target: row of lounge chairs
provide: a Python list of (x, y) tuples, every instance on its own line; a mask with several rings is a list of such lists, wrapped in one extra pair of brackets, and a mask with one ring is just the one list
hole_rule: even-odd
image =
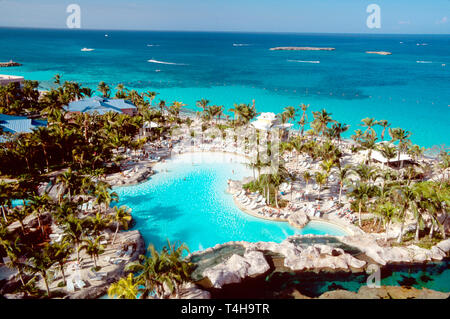
[(252, 195), (258, 195), (256, 198), (252, 199), (248, 197), (245, 193), (246, 192), (242, 190), (242, 191), (237, 194), (236, 193), (236, 198), (243, 206), (248, 208), (251, 209), (255, 209), (260, 206), (265, 204), (264, 203), (265, 199), (263, 196), (256, 193)]
[(290, 213), (286, 211), (281, 211), (274, 209), (265, 207), (260, 211), (257, 213), (265, 217), (276, 218), (287, 219), (290, 215)]
[(350, 222), (354, 222), (358, 219), (357, 218), (350, 209), (343, 209), (340, 211), (336, 212), (336, 216), (338, 216), (338, 217), (349, 221)]

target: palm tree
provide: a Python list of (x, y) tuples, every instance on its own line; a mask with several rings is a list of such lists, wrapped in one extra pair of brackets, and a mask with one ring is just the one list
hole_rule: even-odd
[(292, 119), (293, 120), (295, 120), (296, 114), (296, 109), (292, 106), (288, 106), (284, 108), (284, 110), (283, 114), (285, 114), (285, 117), (288, 121)]
[(403, 230), (407, 211), (411, 208), (415, 209), (415, 195), (412, 189), (408, 186), (400, 186), (392, 189), (392, 197), (394, 201), (398, 204), (400, 212), (399, 211), (398, 217), (401, 222), (400, 232), (396, 243), (401, 243), (403, 238)]
[(59, 265), (60, 269), (63, 279), (64, 285), (66, 285), (66, 279), (64, 270), (64, 266), (70, 256), (72, 252), (72, 250), (71, 243), (66, 240), (61, 240), (60, 242), (56, 242), (51, 244), (49, 250), (49, 252), (51, 256), (50, 258), (55, 261)]
[(47, 270), (56, 262), (51, 257), (51, 255), (48, 244), (40, 251), (34, 252), (33, 256), (29, 260), (29, 262), (26, 267), (27, 271), (31, 271), (33, 273), (39, 273), (43, 278), (47, 293), (47, 296), (50, 297), (50, 291), (48, 283), (48, 279)]
[(84, 237), (83, 221), (77, 218), (73, 215), (68, 215), (64, 222), (64, 235), (63, 239), (67, 239), (75, 245), (75, 250), (77, 253), (77, 262), (78, 264), (80, 260), (79, 257), (79, 248), (78, 250), (79, 245), (82, 241), (83, 235)]
[(388, 232), (391, 221), (395, 216), (397, 213), (398, 208), (393, 204), (388, 201), (384, 203), (376, 206), (375, 213), (379, 215), (383, 219), (384, 223), (385, 233), (385, 242), (387, 242), (388, 238)]
[[(400, 161), (400, 158), (401, 152), (406, 150), (410, 142), (409, 138), (411, 135), (411, 133), (400, 128), (392, 128), (394, 129), (389, 129), (389, 133), (392, 139), (391, 143), (392, 142), (398, 141), (397, 151), (398, 153), (398, 161)], [(403, 168), (403, 160), (401, 163), (401, 168)]]
[(204, 98), (202, 98), (202, 99), (196, 102), (196, 106), (200, 108), (204, 111), (207, 109), (208, 105), (210, 102), (210, 101)]
[(115, 214), (112, 220), (116, 224), (116, 228), (113, 239), (112, 244), (114, 244), (117, 234), (121, 225), (126, 229), (128, 229), (128, 224), (131, 219), (131, 214), (130, 216), (131, 209), (124, 206), (119, 207), (115, 206), (114, 209)]
[(319, 185), (318, 195), (317, 199), (320, 199), (320, 196), (323, 185), (325, 185), (328, 178), (328, 175), (325, 173), (320, 172), (316, 172), (314, 176), (317, 184)]
[(156, 97), (159, 93), (151, 91), (146, 91), (148, 92), (144, 92), (143, 95), (144, 96), (148, 97), (150, 100), (150, 106), (152, 106), (152, 102)]
[(361, 120), (364, 123), (359, 126), (367, 127), (365, 132), (363, 133), (369, 134), (373, 137), (377, 136), (376, 135), (375, 131), (372, 127), (379, 123), (373, 118), (365, 118)]
[(118, 200), (118, 196), (116, 192), (114, 192), (110, 193), (110, 185), (104, 182), (102, 182), (97, 184), (95, 189), (94, 194), (96, 197), (96, 203), (101, 205), (105, 208), (105, 212), (108, 207), (109, 207), (111, 202), (117, 202)]
[(112, 298), (125, 299), (137, 299), (139, 291), (139, 287), (140, 283), (134, 279), (133, 274), (130, 273), (126, 278), (122, 278), (117, 282), (112, 284), (108, 289), (108, 296)]
[(58, 85), (58, 87), (61, 83), (61, 76), (60, 74), (56, 74), (54, 77), (54, 83)]
[(302, 175), (303, 180), (305, 181), (306, 185), (305, 187), (307, 187), (313, 176), (312, 175), (309, 171), (304, 171)]
[(160, 298), (164, 298), (166, 287), (171, 292), (175, 291), (176, 298), (179, 294), (179, 287), (182, 283), (190, 280), (190, 274), (192, 270), (192, 265), (181, 258), (184, 251), (188, 251), (187, 245), (172, 246), (168, 240), (168, 247), (164, 247), (161, 252), (157, 252), (153, 245), (148, 246), (151, 255), (147, 257), (143, 255), (140, 256), (140, 262), (134, 262), (127, 265), (126, 270), (140, 273), (137, 277), (139, 283), (145, 286), (145, 289), (142, 297), (146, 297), (150, 292), (155, 292), (156, 296)]
[(103, 236), (98, 236), (93, 240), (87, 239), (83, 240), (84, 244), (80, 245), (78, 249), (79, 251), (86, 250), (86, 253), (90, 255), (94, 263), (95, 270), (96, 268), (97, 270), (97, 265), (96, 261), (100, 257), (98, 256), (104, 252), (104, 246), (100, 244), (100, 242), (103, 238)]
[(304, 130), (304, 126), (308, 123), (308, 119), (307, 114), (306, 112), (309, 107), (309, 105), (301, 104), (300, 107), (303, 112), (302, 116), (299, 122), (298, 123), (301, 128), (301, 132), (300, 135), (303, 136)]
[(333, 133), (333, 137), (337, 138), (338, 141), (338, 145), (340, 145), (341, 139), (341, 134), (345, 132), (349, 129), (350, 125), (344, 124), (337, 122), (333, 124), (331, 129)]
[(32, 196), (29, 200), (30, 200), (29, 204), (31, 209), (31, 212), (36, 213), (36, 216), (38, 221), (38, 225), (39, 229), (41, 229), (43, 236), (44, 234), (44, 229), (42, 228), (40, 216), (43, 213), (50, 210), (53, 206), (52, 199), (48, 196), (47, 192), (42, 195), (36, 195)]
[(110, 87), (103, 81), (102, 81), (98, 84), (97, 89), (100, 93), (101, 92), (103, 97), (105, 98), (109, 98), (110, 94)]
[[(387, 159), (387, 164), (389, 167), (390, 160), (396, 157), (396, 151), (395, 147), (390, 144), (386, 143), (382, 143), (381, 145), (377, 147), (377, 149), (383, 156), (383, 157)], [(382, 168), (384, 168), (384, 161), (383, 164)]]
[(329, 122), (330, 123), (335, 122), (331, 117), (332, 113), (328, 113), (325, 109), (320, 110), (322, 111), (317, 111), (313, 112), (313, 115), (314, 119), (312, 123), (317, 130), (317, 132), (323, 134)]
[(344, 184), (345, 183), (347, 178), (350, 174), (352, 169), (351, 165), (347, 164), (347, 165), (343, 167), (339, 166), (338, 174), (339, 182), (339, 196), (338, 203), (341, 204), (341, 200), (342, 192)]
[(381, 141), (384, 141), (385, 132), (388, 127), (392, 125), (386, 120), (380, 120), (375, 123), (379, 125), (384, 128), (383, 129), (381, 135)]
[(11, 189), (10, 184), (5, 182), (2, 179), (0, 182), (0, 208), (2, 212), (3, 220), (4, 218), (5, 223), (8, 223), (7, 217), (8, 211), (7, 207), (10, 205), (11, 201)]
[[(64, 193), (67, 193), (69, 201), (71, 201), (71, 189), (78, 186), (77, 177), (75, 173), (75, 171), (74, 173), (70, 167), (68, 170), (58, 176), (56, 180), (56, 183), (61, 183), (66, 191)], [(60, 195), (60, 203), (62, 198), (61, 196), (64, 194), (62, 193)]]
[(19, 222), (20, 226), (21, 226), (22, 234), (25, 235), (25, 228), (23, 222), (23, 221), (30, 213), (30, 206), (24, 205), (26, 206), (17, 206), (13, 208), (10, 212), (11, 217), (15, 220)]
[(51, 136), (47, 127), (40, 126), (42, 127), (37, 127), (34, 131), (32, 137), (35, 141), (36, 146), (37, 145), (41, 145), (43, 152), (45, 158), (47, 171), (49, 170), (49, 163), (48, 158), (47, 149), (51, 144)]
[[(20, 237), (16, 237), (15, 241), (11, 241), (5, 240), (2, 235), (0, 238), (0, 243), (3, 247), (9, 259), (9, 260), (6, 264), (7, 267), (12, 268), (17, 270), (19, 278), (23, 286), (25, 286), (24, 275), (24, 271), (26, 264), (22, 260), (21, 256), (25, 255), (26, 250), (26, 246), (23, 245), (20, 241)], [(2, 233), (6, 233), (8, 231), (4, 229)]]
[(97, 236), (99, 236), (101, 232), (105, 229), (110, 221), (110, 220), (108, 216), (107, 217), (103, 216), (100, 212), (97, 212), (95, 216), (96, 217), (88, 217), (88, 222), (90, 230)]
[(359, 182), (359, 183), (355, 185), (350, 193), (348, 193), (348, 196), (354, 198), (358, 203), (358, 214), (359, 224), (360, 228), (362, 226), (361, 217), (361, 212), (363, 203), (367, 203), (372, 196), (374, 195), (375, 191), (375, 189), (371, 186), (363, 182)]

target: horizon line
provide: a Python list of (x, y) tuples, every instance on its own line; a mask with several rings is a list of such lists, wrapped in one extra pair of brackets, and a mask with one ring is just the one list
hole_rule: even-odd
[(321, 32), (309, 31), (311, 32), (303, 31), (263, 31), (219, 30), (193, 30), (159, 29), (113, 29), (91, 28), (83, 28), (51, 27), (43, 27), (21, 26), (1, 26), (0, 24), (0, 29), (23, 29), (46, 30), (57, 30), (64, 31), (62, 30), (73, 31), (119, 31), (150, 32), (184, 32), (213, 33), (249, 33), (272, 34), (318, 34), (322, 35), (326, 34), (351, 35), (442, 35), (446, 35), (450, 36), (450, 33), (388, 33), (364, 32)]

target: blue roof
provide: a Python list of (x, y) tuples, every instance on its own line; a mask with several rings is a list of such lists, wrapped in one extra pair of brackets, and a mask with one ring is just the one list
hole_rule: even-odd
[[(47, 122), (44, 120), (36, 120), (30, 119), (26, 117), (20, 116), (15, 116), (0, 114), (0, 126), (3, 131), (13, 134), (26, 133), (32, 133), (32, 130), (40, 126), (46, 126)], [(0, 136), (0, 143), (6, 140)]]
[(110, 111), (118, 113), (123, 113), (122, 109), (136, 109), (136, 106), (127, 100), (121, 99), (112, 99), (96, 96), (84, 99), (72, 102), (64, 108), (68, 111), (71, 112), (91, 113), (96, 112), (100, 114), (104, 114)]

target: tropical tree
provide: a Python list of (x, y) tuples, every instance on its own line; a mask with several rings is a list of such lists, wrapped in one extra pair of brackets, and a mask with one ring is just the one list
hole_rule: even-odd
[(117, 207), (116, 205), (114, 208), (114, 215), (112, 219), (112, 221), (116, 224), (116, 228), (113, 239), (112, 244), (114, 244), (117, 234), (119, 230), (120, 226), (122, 226), (126, 229), (128, 229), (128, 224), (131, 219), (131, 214), (130, 216), (131, 209), (125, 206)]
[(412, 189), (408, 186), (399, 186), (392, 189), (392, 197), (394, 201), (399, 207), (398, 219), (400, 220), (401, 224), (400, 231), (398, 236), (397, 243), (401, 243), (403, 238), (403, 230), (406, 216), (408, 209), (415, 209), (416, 203), (414, 200), (415, 199), (415, 195)]
[(392, 219), (396, 216), (398, 208), (395, 205), (388, 201), (387, 201), (382, 204), (376, 206), (375, 211), (376, 214), (380, 216), (383, 220), (384, 221), (385, 235), (385, 242), (387, 242), (388, 238), (388, 232)]
[(122, 278), (117, 282), (112, 284), (108, 289), (108, 296), (112, 298), (123, 299), (137, 299), (138, 296), (140, 283), (134, 279), (133, 274), (130, 273), (126, 278)]
[(379, 125), (384, 128), (383, 129), (381, 135), (381, 141), (384, 141), (385, 132), (388, 127), (392, 125), (386, 120), (380, 120), (375, 123)]
[(75, 245), (75, 250), (77, 254), (77, 263), (81, 262), (80, 261), (79, 256), (79, 248), (78, 248), (82, 241), (83, 237), (85, 233), (83, 226), (84, 222), (73, 215), (69, 215), (65, 220), (63, 225), (64, 229), (64, 234), (63, 239), (66, 239)]
[[(397, 149), (398, 157), (398, 161), (400, 161), (400, 156), (402, 152), (406, 151), (410, 142), (409, 138), (412, 134), (408, 131), (404, 130), (400, 128), (392, 128), (394, 129), (389, 129), (389, 133), (392, 139), (391, 142), (395, 142), (398, 141)], [(403, 166), (403, 160), (401, 163), (401, 169)]]
[(376, 188), (367, 184), (363, 182), (360, 182), (355, 185), (353, 185), (353, 189), (347, 195), (355, 200), (358, 204), (358, 222), (360, 227), (362, 226), (361, 217), (361, 213), (363, 204), (367, 204), (370, 198), (374, 196), (376, 192)]
[(102, 81), (98, 84), (97, 89), (98, 91), (102, 93), (102, 95), (104, 98), (108, 98), (110, 95), (110, 87), (103, 81)]
[(85, 250), (87, 254), (91, 256), (92, 260), (93, 260), (95, 269), (97, 269), (97, 258), (98, 260), (100, 253), (101, 255), (104, 251), (104, 246), (100, 244), (100, 242), (103, 238), (103, 236), (97, 236), (94, 240), (88, 239), (83, 240), (83, 244), (77, 249), (80, 251)]
[(35, 273), (39, 273), (43, 278), (47, 293), (47, 296), (50, 297), (50, 291), (48, 281), (48, 269), (56, 262), (51, 257), (50, 249), (48, 243), (42, 250), (34, 252), (32, 257), (28, 260), (29, 262), (26, 266), (26, 270)]
[(62, 241), (52, 243), (49, 247), (49, 250), (50, 258), (56, 262), (59, 266), (63, 279), (64, 285), (66, 285), (66, 279), (64, 270), (65, 268), (65, 264), (69, 258), (73, 250), (69, 241), (65, 240), (60, 240)]

